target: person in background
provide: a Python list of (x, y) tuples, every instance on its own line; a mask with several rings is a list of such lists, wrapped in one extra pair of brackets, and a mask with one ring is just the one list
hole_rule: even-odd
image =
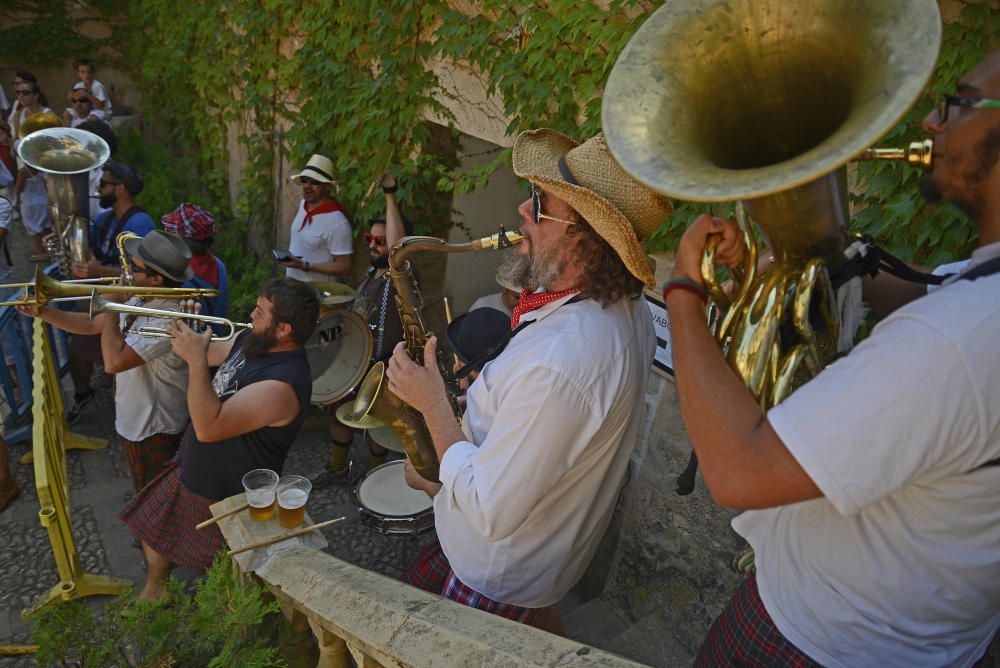
[(71, 106), (66, 108), (63, 114), (63, 122), (65, 126), (72, 127), (76, 127), (88, 120), (104, 120), (104, 115), (103, 111), (94, 108), (89, 90), (80, 88), (71, 90), (69, 98)]
[[(103, 120), (87, 120), (80, 124), (77, 129), (88, 131), (99, 136), (108, 144), (110, 152), (110, 158), (114, 159), (117, 153), (118, 147), (117, 135), (109, 124)], [(103, 172), (103, 165), (93, 168), (90, 172), (90, 193), (98, 193), (101, 187), (100, 182)], [(103, 207), (100, 202), (101, 198), (90, 197), (90, 221), (94, 222), (104, 212), (108, 211), (108, 207)]]
[[(31, 168), (18, 159), (19, 168), (16, 175), (15, 188), (15, 197), (21, 216), (22, 222), (29, 234), (34, 252), (28, 259), (29, 262), (44, 262), (49, 260), (43, 240), (51, 226), (49, 218), (47, 193), (44, 174)], [(37, 84), (26, 79), (16, 85), (15, 91), (19, 104), (18, 108), (12, 115), (13, 120), (11, 127), (16, 151), (21, 125), (31, 116), (42, 113), (51, 113), (52, 110), (40, 103), (40, 90)]]
[[(180, 287), (188, 287), (219, 290), (219, 295), (215, 297), (203, 297), (198, 300), (201, 305), (201, 314), (226, 318), (228, 311), (229, 283), (227, 270), (223, 261), (210, 251), (217, 232), (214, 216), (207, 210), (197, 205), (189, 203), (182, 203), (174, 211), (160, 217), (165, 232), (181, 236), (192, 253), (190, 266), (193, 272), (192, 278)], [(220, 324), (211, 326), (217, 334), (222, 334), (223, 328)]]
[(513, 310), (517, 305), (520, 295), (520, 288), (514, 285), (498, 273), (496, 274), (496, 282), (503, 288), (501, 292), (485, 295), (476, 299), (469, 309), (470, 312), (482, 308), (490, 308), (506, 314), (508, 318), (512, 317)]
[(291, 224), (289, 253), (292, 257), (281, 262), (286, 268), (286, 277), (304, 281), (329, 280), (330, 276), (341, 278), (350, 275), (353, 250), (353, 241), (350, 223), (343, 208), (330, 192), (334, 186), (332, 161), (322, 155), (314, 154), (300, 173), (289, 177), (301, 187), (303, 197)]
[(91, 99), (93, 108), (102, 112), (105, 118), (110, 119), (112, 115), (112, 104), (104, 84), (94, 78), (96, 67), (93, 60), (85, 58), (74, 61), (74, 69), (79, 79), (67, 97), (68, 101), (79, 91)]

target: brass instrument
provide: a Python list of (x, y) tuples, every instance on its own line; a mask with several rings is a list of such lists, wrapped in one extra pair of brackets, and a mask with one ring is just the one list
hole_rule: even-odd
[[(389, 250), (389, 272), (397, 293), (396, 304), (400, 315), (407, 354), (418, 364), (423, 364), (424, 345), (432, 334), (424, 325), (421, 316), (422, 298), (415, 283), (408, 257), (418, 252), (460, 253), (489, 249), (506, 249), (524, 240), (522, 235), (506, 231), (501, 227), (499, 233), (467, 243), (451, 244), (436, 237), (410, 236), (401, 239)], [(385, 362), (377, 362), (366, 375), (359, 388), (350, 420), (358, 422), (369, 416), (375, 417), (395, 433), (416, 470), (424, 478), (437, 483), (439, 463), (433, 443), (423, 418), (420, 413), (404, 402), (389, 389)], [(437, 363), (445, 382), (449, 400), (457, 420), (462, 416), (457, 400), (460, 391), (446, 359), (439, 348)]]
[(23, 140), (31, 134), (40, 130), (63, 127), (62, 119), (56, 114), (52, 112), (40, 112), (26, 117), (24, 121), (20, 126), (18, 132), (18, 139)]
[(210, 297), (218, 295), (219, 291), (214, 289), (149, 287), (114, 285), (96, 285), (91, 281), (58, 281), (45, 274), (43, 269), (39, 265), (35, 271), (35, 281), (27, 283), (16, 283), (0, 285), (0, 290), (18, 288), (24, 288), (25, 293), (19, 300), (0, 302), (0, 306), (21, 306), (36, 305), (40, 307), (52, 301), (69, 298), (88, 299), (94, 294), (106, 295), (111, 294), (146, 298), (185, 299), (197, 299), (201, 297)]
[(132, 285), (134, 280), (128, 255), (125, 248), (125, 242), (131, 239), (141, 238), (140, 235), (130, 232), (122, 232), (117, 235), (115, 241), (119, 254), (119, 259), (121, 267), (121, 278), (124, 285)]
[(902, 160), (912, 167), (928, 170), (932, 167), (933, 149), (933, 139), (928, 139), (918, 142), (912, 142), (905, 148), (869, 148), (861, 153), (855, 160)]
[[(106, 142), (95, 134), (78, 129), (58, 127), (46, 127), (30, 132), (18, 145), (18, 154), (27, 165), (44, 173), (54, 234), (47, 249), (58, 262), (64, 277), (71, 277), (73, 262), (85, 263), (90, 259), (89, 240), (90, 204), (90, 171), (106, 162), (110, 156), (110, 150)], [(22, 135), (29, 122), (45, 114), (36, 114), (28, 118), (21, 129)]]
[[(235, 322), (222, 317), (152, 308), (113, 302), (103, 298), (96, 288), (92, 291), (89, 313), (92, 319), (101, 313), (124, 313), (155, 318), (182, 319), (190, 321), (197, 321), (206, 325), (218, 324), (228, 328), (227, 333), (221, 336), (212, 336), (211, 341), (227, 341), (233, 338), (239, 330), (252, 328), (252, 323)], [(135, 328), (134, 332), (142, 336), (158, 338), (173, 338), (165, 329), (158, 327), (146, 326)]]
[[(653, 13), (622, 52), (607, 81), (602, 110), (605, 138), (614, 156), (627, 172), (656, 191), (679, 199), (699, 201), (740, 201), (739, 216), (748, 250), (743, 268), (735, 273), (731, 297), (718, 286), (713, 259), (715, 243), (710, 243), (702, 263), (702, 276), (722, 314), (714, 329), (728, 362), (764, 408), (777, 404), (835, 355), (840, 322), (830, 277), (841, 268), (849, 217), (845, 164), (854, 158), (906, 157), (911, 164), (929, 162), (929, 151), (909, 150), (889, 156), (865, 150), (892, 128), (922, 92), (933, 70), (941, 37), (940, 15), (935, 0), (882, 0), (865, 3), (837, 0), (674, 0)], [(758, 276), (752, 222), (760, 230), (775, 261)]]

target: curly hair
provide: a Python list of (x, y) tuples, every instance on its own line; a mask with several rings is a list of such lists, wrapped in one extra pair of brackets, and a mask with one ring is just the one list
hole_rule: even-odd
[(644, 283), (629, 271), (616, 252), (593, 228), (582, 216), (578, 216), (577, 224), (568, 227), (566, 236), (579, 238), (577, 249), (578, 261), (587, 268), (582, 279), (581, 296), (594, 299), (605, 307), (625, 297), (633, 297), (641, 293)]

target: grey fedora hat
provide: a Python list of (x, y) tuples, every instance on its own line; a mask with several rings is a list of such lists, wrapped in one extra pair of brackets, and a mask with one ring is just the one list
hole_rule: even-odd
[(158, 273), (179, 283), (185, 282), (193, 278), (193, 272), (190, 267), (191, 251), (181, 237), (158, 230), (154, 230), (141, 239), (132, 238), (125, 241), (125, 248), (130, 257), (138, 257), (146, 265)]

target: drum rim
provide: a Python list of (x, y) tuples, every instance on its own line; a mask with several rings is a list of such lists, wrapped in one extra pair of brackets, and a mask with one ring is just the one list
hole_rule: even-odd
[(415, 513), (401, 515), (384, 513), (370, 508), (362, 503), (360, 492), (361, 488), (369, 477), (381, 469), (392, 466), (405, 465), (405, 460), (393, 460), (380, 465), (369, 470), (358, 482), (355, 486), (352, 494), (355, 504), (360, 512), (369, 514), (374, 517), (387, 519), (400, 520), (414, 520), (424, 515), (434, 513), (433, 498), (429, 497), (430, 506)]
[(345, 309), (334, 309), (320, 315), (317, 321), (317, 327), (326, 318), (335, 316), (345, 318), (354, 322), (362, 333), (364, 354), (363, 361), (350, 379), (348, 385), (345, 390), (335, 394), (330, 398), (318, 399), (311, 391), (310, 400), (311, 405), (320, 406), (327, 406), (339, 401), (348, 396), (353, 392), (369, 370), (372, 355), (374, 348), (374, 338), (366, 320), (361, 316), (353, 311)]

